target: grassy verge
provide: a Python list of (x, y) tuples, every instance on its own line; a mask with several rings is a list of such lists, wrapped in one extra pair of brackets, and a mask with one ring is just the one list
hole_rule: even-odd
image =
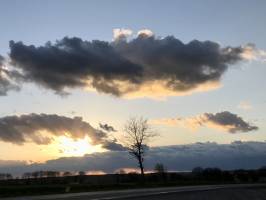
[[(194, 185), (217, 184), (217, 182), (187, 182), (185, 183), (181, 182), (175, 183), (157, 183), (135, 184), (129, 184), (107, 185), (99, 185), (77, 184), (70, 184), (62, 185), (64, 184), (57, 185), (59, 184), (51, 184), (47, 185), (43, 184), (39, 185), (18, 185), (0, 186), (0, 197), (4, 197), (25, 196), (39, 195), (56, 194), (70, 193), (85, 192), (102, 191), (115, 190), (132, 189), (149, 188), (162, 187), (177, 186)], [(221, 183), (219, 184), (223, 184), (225, 183)]]

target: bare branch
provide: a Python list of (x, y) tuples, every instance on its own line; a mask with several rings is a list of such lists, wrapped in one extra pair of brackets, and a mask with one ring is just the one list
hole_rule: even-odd
[(125, 138), (125, 142), (128, 149), (130, 155), (131, 155), (138, 160), (139, 166), (141, 170), (142, 176), (144, 173), (144, 168), (143, 164), (144, 156), (148, 148), (148, 144), (151, 139), (152, 138), (158, 135), (152, 129), (148, 123), (148, 120), (143, 118), (144, 117), (138, 117), (140, 118), (133, 117), (128, 120), (124, 126)]

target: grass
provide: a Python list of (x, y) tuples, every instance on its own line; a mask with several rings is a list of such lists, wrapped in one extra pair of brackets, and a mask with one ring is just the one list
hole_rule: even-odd
[[(103, 191), (118, 190), (129, 189), (152, 188), (159, 187), (178, 186), (193, 185), (216, 184), (218, 183), (212, 182), (207, 182), (209, 183), (203, 182), (185, 182), (187, 183), (178, 182), (172, 183), (152, 183), (140, 184), (132, 183), (113, 185), (100, 185), (78, 184), (53, 184), (29, 185), (16, 185), (0, 186), (0, 197), (26, 196), (40, 195), (55, 194), (71, 193), (84, 192)], [(221, 183), (219, 184), (223, 184), (225, 183)]]

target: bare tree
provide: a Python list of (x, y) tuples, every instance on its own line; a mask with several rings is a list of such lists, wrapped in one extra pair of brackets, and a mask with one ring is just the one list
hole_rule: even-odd
[(165, 166), (161, 163), (156, 163), (155, 168), (154, 166), (154, 171), (159, 174), (163, 174), (167, 172), (167, 170)]
[(72, 173), (68, 171), (64, 172), (63, 171), (63, 176), (72, 176)]
[(29, 172), (27, 172), (23, 174), (22, 178), (25, 179), (30, 179), (31, 177), (31, 173)]
[(83, 171), (79, 171), (78, 174), (79, 176), (83, 176), (87, 174)]
[(141, 174), (144, 179), (144, 164), (143, 166), (144, 158), (145, 154), (148, 148), (148, 142), (149, 142), (151, 138), (155, 137), (157, 134), (152, 130), (150, 125), (148, 124), (148, 120), (141, 117), (139, 118), (133, 117), (135, 118), (131, 118), (125, 123), (124, 127), (125, 137), (125, 142), (129, 152), (133, 157), (137, 159), (141, 173)]

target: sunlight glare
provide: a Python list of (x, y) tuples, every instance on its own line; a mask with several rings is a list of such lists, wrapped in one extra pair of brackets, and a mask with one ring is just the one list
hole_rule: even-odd
[(68, 137), (62, 136), (58, 138), (58, 148), (61, 154), (62, 154), (65, 156), (82, 156), (86, 154), (97, 152), (102, 152), (101, 146), (99, 145), (94, 146), (90, 144), (90, 138), (87, 137), (83, 139), (75, 139), (77, 140)]

